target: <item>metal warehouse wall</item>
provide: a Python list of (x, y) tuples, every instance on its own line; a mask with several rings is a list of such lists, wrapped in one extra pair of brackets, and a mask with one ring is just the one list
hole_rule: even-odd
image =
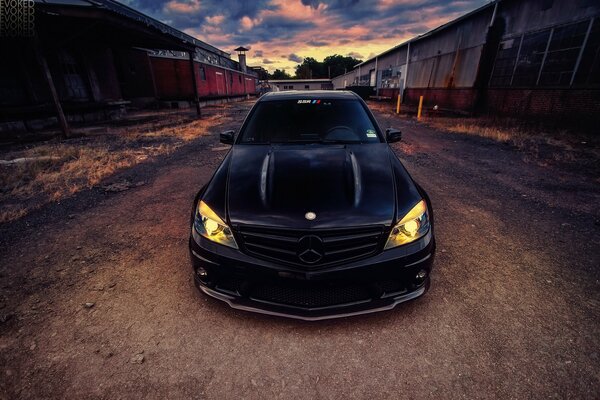
[[(438, 105), (442, 108), (499, 115), (515, 115), (594, 120), (600, 120), (600, 0), (499, 0), (386, 52), (349, 72), (332, 80), (336, 89), (352, 85), (374, 86), (368, 72), (377, 66), (377, 95), (394, 99), (402, 90), (404, 103), (416, 104), (420, 96), (424, 96), (426, 106)], [(407, 80), (405, 81), (407, 50), (410, 55)], [(575, 106), (585, 103), (586, 107)]]
[(477, 74), (482, 47), (485, 43), (488, 29), (493, 14), (493, 7), (489, 7), (481, 12), (471, 16), (429, 36), (411, 43), (410, 50), (410, 58), (407, 87), (414, 88), (439, 88), (470, 87), (474, 85)]
[(343, 75), (340, 75), (331, 79), (334, 86), (334, 89), (342, 89), (348, 86), (351, 86), (353, 82), (354, 82), (358, 75), (358, 70), (353, 70)]

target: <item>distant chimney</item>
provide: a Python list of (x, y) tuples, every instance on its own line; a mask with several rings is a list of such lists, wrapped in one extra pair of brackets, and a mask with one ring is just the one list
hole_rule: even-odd
[(241, 46), (235, 49), (238, 53), (240, 68), (242, 72), (246, 72), (247, 71), (246, 60), (246, 56), (245, 52), (249, 50), (248, 48), (245, 48)]

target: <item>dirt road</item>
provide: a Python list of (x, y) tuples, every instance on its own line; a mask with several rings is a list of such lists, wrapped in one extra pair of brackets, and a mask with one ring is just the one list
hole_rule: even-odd
[[(146, 183), (119, 193), (104, 193), (99, 188), (78, 194), (75, 198), (38, 210), (20, 221), (0, 226), (0, 398), (436, 398), (598, 398), (600, 389), (600, 185), (594, 178), (524, 161), (527, 156), (504, 145), (481, 138), (444, 133), (396, 117), (377, 106), (380, 125), (401, 127), (405, 138), (393, 146), (411, 174), (430, 194), (436, 215), (438, 251), (431, 290), (424, 298), (405, 304), (393, 311), (339, 320), (309, 323), (240, 312), (199, 294), (192, 284), (187, 248), (189, 210), (195, 192), (210, 176), (227, 151), (218, 142), (218, 132), (231, 126), (214, 126), (214, 135), (195, 140), (173, 154), (135, 167), (111, 179)], [(237, 113), (234, 126), (244, 117)]]

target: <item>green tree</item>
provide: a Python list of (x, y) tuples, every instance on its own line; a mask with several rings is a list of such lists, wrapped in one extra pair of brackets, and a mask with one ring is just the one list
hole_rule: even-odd
[(275, 69), (275, 71), (271, 74), (270, 75), (270, 79), (278, 80), (285, 79), (289, 79), (293, 78), (284, 70), (286, 69)]
[(303, 62), (295, 67), (295, 77), (298, 79), (308, 79), (331, 78), (342, 74), (352, 69), (356, 65), (362, 61), (349, 56), (346, 57), (338, 54), (334, 54), (325, 58), (322, 63), (311, 57), (304, 58)]
[(328, 76), (333, 78), (334, 77), (343, 74), (348, 71), (350, 71), (353, 67), (362, 62), (362, 60), (357, 59), (350, 56), (344, 56), (335, 54), (325, 58), (323, 61), (324, 69)]
[(302, 63), (295, 67), (296, 78), (302, 79), (323, 78), (325, 72), (323, 69), (323, 63), (318, 61), (311, 57), (304, 58)]

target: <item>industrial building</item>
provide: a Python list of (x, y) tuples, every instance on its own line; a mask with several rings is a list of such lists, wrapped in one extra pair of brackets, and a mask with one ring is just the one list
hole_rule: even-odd
[(277, 91), (294, 90), (333, 90), (333, 85), (331, 79), (288, 79), (284, 80), (269, 80), (268, 83), (272, 86), (277, 86)]
[(425, 105), (429, 107), (437, 104), (439, 108), (469, 113), (560, 119), (566, 121), (592, 122), (600, 120), (600, 2), (593, 0), (496, 0), (431, 31), (411, 39), (358, 65), (351, 71), (332, 79), (335, 89), (372, 87), (371, 95), (394, 99), (400, 94), (403, 103), (415, 105), (423, 95)]
[[(245, 48), (239, 48), (239, 62), (232, 60), (229, 54), (113, 0), (34, 0), (35, 29), (30, 36), (0, 37), (4, 59), (0, 66), (0, 134), (43, 129), (59, 125), (67, 136), (71, 124), (116, 118), (131, 108), (160, 107), (196, 107), (198, 114), (203, 103), (243, 98), (256, 93), (257, 74), (245, 66)], [(10, 4), (28, 4), (31, 2), (13, 2)]]

